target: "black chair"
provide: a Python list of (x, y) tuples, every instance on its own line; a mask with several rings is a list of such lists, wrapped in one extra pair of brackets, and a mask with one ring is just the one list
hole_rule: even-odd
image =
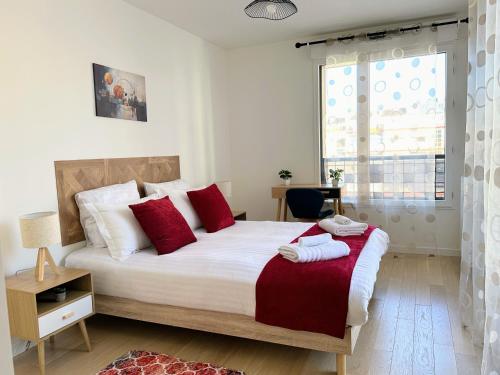
[(321, 211), (325, 200), (323, 193), (320, 191), (315, 189), (299, 188), (295, 188), (287, 190), (286, 195), (287, 203), (292, 213), (295, 218), (313, 220), (322, 219), (334, 213), (334, 210), (329, 210)]

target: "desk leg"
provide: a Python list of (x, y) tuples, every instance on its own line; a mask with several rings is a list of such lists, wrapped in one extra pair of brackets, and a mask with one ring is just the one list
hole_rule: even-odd
[(38, 351), (38, 359), (39, 369), (40, 375), (45, 375), (45, 345), (44, 347), (45, 343), (42, 339), (41, 341), (39, 341), (37, 345)]
[(286, 223), (287, 219), (288, 207), (287, 203), (287, 199), (285, 197), (284, 202), (284, 220)]
[(344, 215), (345, 212), (343, 207), (341, 198), (338, 199), (339, 213), (340, 215)]
[(278, 202), (276, 216), (276, 221), (281, 221), (281, 212), (282, 202), (282, 198), (278, 198)]
[(338, 201), (337, 198), (333, 198), (332, 201), (332, 208), (334, 212), (334, 215), (339, 214), (338, 209), (338, 203), (337, 205)]

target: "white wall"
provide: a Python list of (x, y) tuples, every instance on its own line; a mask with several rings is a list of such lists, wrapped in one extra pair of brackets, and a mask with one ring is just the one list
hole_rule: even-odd
[(2, 257), (0, 252), (0, 374), (7, 375), (13, 374), (12, 350), (11, 346), (11, 342), (9, 332), (9, 327), (7, 307), (5, 288), (5, 282), (4, 277)]
[(265, 220), (274, 219), (275, 202), (271, 200), (270, 187), (280, 182), (277, 173), (280, 169), (287, 168), (293, 170), (293, 183), (306, 183), (314, 181), (314, 134), (313, 119), (314, 115), (313, 94), (313, 66), (307, 49), (296, 50), (291, 42), (274, 44), (233, 50), (229, 51), (230, 83), (231, 163), (233, 182), (233, 200), (235, 208), (246, 209), (250, 220)]
[[(309, 48), (295, 49), (293, 41), (261, 46), (229, 50), (230, 84), (231, 162), (234, 192), (233, 199), (234, 206), (248, 211), (249, 220), (271, 220), (275, 218), (276, 201), (271, 200), (271, 186), (280, 183), (277, 173), (282, 168), (291, 169), (294, 175), (293, 183), (316, 183), (319, 156), (315, 118), (316, 105), (313, 100), (316, 88), (313, 62)], [(449, 95), (454, 97), (456, 105), (448, 108), (448, 124), (455, 151), (448, 150), (448, 159), (455, 159), (450, 175), (449, 187), (453, 184), (455, 200), (451, 203), (452, 209), (437, 210), (435, 222), (431, 223), (425, 222), (426, 210), (422, 211), (418, 219), (410, 214), (402, 215), (400, 223), (394, 223), (385, 216), (366, 210), (348, 211), (348, 215), (359, 218), (360, 213), (367, 214), (369, 222), (383, 226), (390, 233), (393, 250), (426, 253), (459, 254), (460, 238), (460, 178), (463, 168), (463, 150), (465, 129), (466, 77), (466, 41), (463, 37), (456, 46), (456, 70)]]
[[(42, 210), (57, 210), (53, 161), (70, 159), (169, 155), (180, 155), (182, 176), (194, 183), (204, 183), (215, 180), (230, 179), (228, 124), (226, 115), (227, 67), (226, 51), (119, 0), (81, 0), (77, 1), (55, 0), (20, 0), (3, 7), (0, 15), (2, 51), (0, 61), (1, 102), (0, 165), (0, 239), (3, 251), (5, 274), (10, 275), (18, 270), (34, 266), (36, 253), (21, 248), (17, 218), (20, 214)], [(92, 69), (93, 62), (144, 75), (146, 79), (148, 123), (95, 117)], [(58, 263), (69, 250), (52, 247), (51, 252)]]

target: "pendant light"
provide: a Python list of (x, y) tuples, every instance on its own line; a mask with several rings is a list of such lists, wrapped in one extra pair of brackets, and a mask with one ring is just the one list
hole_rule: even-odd
[(245, 8), (245, 12), (249, 17), (256, 18), (263, 18), (271, 20), (282, 20), (287, 18), (298, 12), (297, 11), (297, 7), (292, 1), (288, 0), (256, 0), (251, 3)]

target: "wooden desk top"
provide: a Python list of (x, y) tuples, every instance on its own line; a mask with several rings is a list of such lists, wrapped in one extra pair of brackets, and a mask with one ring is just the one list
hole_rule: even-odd
[(272, 199), (280, 199), (285, 198), (287, 190), (294, 188), (307, 188), (325, 190), (341, 190), (341, 187), (334, 187), (330, 184), (292, 184), (288, 185), (276, 185), (272, 187)]

